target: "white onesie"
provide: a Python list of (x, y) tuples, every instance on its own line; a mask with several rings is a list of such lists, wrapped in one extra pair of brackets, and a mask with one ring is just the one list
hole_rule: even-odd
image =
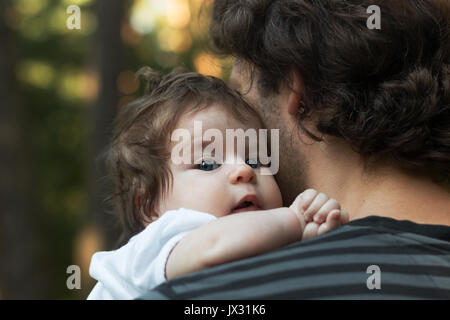
[(165, 267), (168, 256), (172, 249), (185, 235), (204, 224), (217, 219), (216, 217), (210, 214), (192, 210), (181, 208), (180, 209), (166, 212), (157, 220), (149, 225), (141, 232), (131, 238), (127, 244), (116, 250), (112, 251), (95, 253), (92, 258), (89, 271), (90, 276), (98, 281), (87, 299), (133, 299), (152, 289), (159, 284), (165, 281)]

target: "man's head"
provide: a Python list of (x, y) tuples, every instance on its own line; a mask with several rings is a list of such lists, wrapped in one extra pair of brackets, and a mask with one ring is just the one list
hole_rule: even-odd
[[(355, 161), (362, 161), (365, 166), (381, 164), (448, 177), (450, 172), (450, 3), (446, 0), (400, 0), (396, 1), (374, 0), (325, 0), (321, 1), (293, 0), (214, 0), (211, 34), (214, 46), (221, 53), (233, 55), (238, 59), (229, 83), (241, 90), (260, 113), (268, 128), (280, 128), (280, 170), (277, 176), (286, 204), (303, 188), (315, 183), (316, 175), (310, 167), (320, 165), (326, 148), (334, 148), (335, 154), (345, 153)], [(381, 11), (381, 29), (369, 29), (366, 24), (371, 14), (366, 12), (370, 5), (378, 5)]]

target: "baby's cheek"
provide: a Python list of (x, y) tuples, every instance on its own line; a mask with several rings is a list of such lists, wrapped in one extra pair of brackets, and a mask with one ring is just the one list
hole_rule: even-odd
[(230, 201), (227, 197), (227, 193), (221, 184), (211, 180), (212, 181), (205, 179), (201, 181), (191, 182), (190, 184), (184, 185), (181, 194), (183, 203), (191, 209), (197, 210), (203, 212), (209, 213), (218, 217), (226, 215), (229, 213), (229, 205)]
[(264, 196), (263, 194), (265, 209), (271, 209), (278, 208), (283, 206), (282, 196), (279, 188), (274, 177), (269, 175), (265, 176), (261, 176), (261, 180), (264, 191)]

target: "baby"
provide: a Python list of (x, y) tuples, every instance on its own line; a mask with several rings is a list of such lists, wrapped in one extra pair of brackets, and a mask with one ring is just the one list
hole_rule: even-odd
[[(248, 143), (244, 154), (233, 149), (204, 151), (199, 154), (192, 152), (198, 144), (203, 146), (206, 142), (202, 136), (196, 141), (195, 123), (201, 123), (204, 131), (211, 129), (225, 137), (228, 129), (262, 129), (262, 123), (256, 112), (235, 92), (219, 79), (192, 73), (172, 73), (163, 77), (156, 74), (148, 67), (139, 72), (148, 79), (147, 95), (122, 108), (116, 118), (112, 142), (106, 154), (107, 165), (115, 186), (112, 198), (119, 213), (125, 232), (125, 239), (132, 236), (126, 244), (114, 251), (95, 253), (91, 261), (90, 275), (98, 281), (87, 299), (135, 299), (166, 280), (192, 272), (264, 253), (294, 242), (322, 234), (347, 222), (349, 217), (336, 200), (328, 198), (325, 194), (309, 189), (299, 194), (290, 207), (283, 207), (281, 194), (276, 182), (267, 165), (262, 165), (255, 155), (245, 156), (249, 149)], [(174, 148), (180, 146), (173, 138), (173, 133), (181, 129), (193, 138), (181, 143), (181, 150), (188, 153), (184, 162), (174, 161)]]

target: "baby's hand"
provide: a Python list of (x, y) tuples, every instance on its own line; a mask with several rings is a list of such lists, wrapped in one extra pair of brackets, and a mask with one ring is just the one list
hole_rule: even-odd
[(319, 193), (313, 189), (308, 189), (298, 196), (290, 207), (297, 215), (300, 220), (304, 220), (305, 224), (304, 225), (302, 239), (303, 240), (322, 234), (342, 225), (349, 221), (348, 213), (344, 210), (341, 210), (340, 204), (334, 199), (330, 199), (325, 193)]

